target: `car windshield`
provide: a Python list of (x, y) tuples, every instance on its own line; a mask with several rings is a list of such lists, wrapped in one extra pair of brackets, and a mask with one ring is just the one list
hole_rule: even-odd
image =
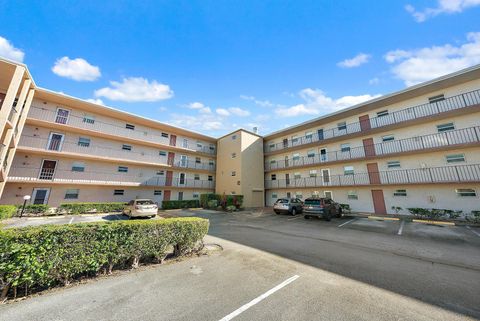
[(136, 203), (138, 205), (150, 205), (155, 203), (151, 200), (137, 200)]
[(321, 205), (321, 200), (319, 199), (308, 199), (306, 200), (305, 200), (304, 204), (307, 205)]
[(283, 204), (287, 204), (289, 202), (288, 199), (279, 199), (275, 202), (278, 203)]

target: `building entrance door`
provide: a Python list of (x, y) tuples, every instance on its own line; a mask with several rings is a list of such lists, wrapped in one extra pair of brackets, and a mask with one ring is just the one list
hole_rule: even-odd
[(32, 194), (32, 203), (35, 204), (47, 204), (50, 191), (50, 189), (48, 188), (34, 188)]
[(373, 202), (375, 214), (387, 214), (386, 209), (383, 192), (383, 190), (371, 190)]

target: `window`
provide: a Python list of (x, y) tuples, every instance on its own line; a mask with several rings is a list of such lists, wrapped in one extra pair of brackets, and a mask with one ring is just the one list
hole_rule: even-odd
[(397, 196), (406, 197), (407, 195), (407, 191), (404, 189), (398, 189), (400, 190), (395, 190), (393, 194), (393, 196)]
[(65, 195), (64, 199), (78, 199), (79, 193), (79, 189), (67, 189)]
[(236, 153), (232, 153), (231, 156), (232, 160), (234, 158), (236, 158)]
[(72, 164), (72, 168), (71, 170), (75, 172), (84, 172), (85, 168), (85, 164), (80, 162), (75, 162)]
[(201, 164), (201, 158), (200, 157), (196, 157), (195, 159), (195, 163), (197, 164)]
[(276, 162), (276, 160), (272, 159), (270, 160), (270, 164), (275, 164)]
[(337, 124), (337, 128), (339, 131), (344, 130), (348, 129), (347, 128), (346, 122), (344, 121), (345, 122), (341, 122)]
[(194, 180), (200, 180), (200, 175), (198, 174), (194, 174)]
[(347, 194), (347, 199), (356, 200), (358, 200), (358, 195), (356, 191), (348, 191)]
[(394, 135), (385, 135), (387, 136), (382, 136), (382, 141), (384, 142), (393, 141), (394, 139)]
[(387, 164), (387, 168), (399, 168), (401, 167), (400, 162), (401, 161), (388, 161)]
[(307, 151), (307, 157), (309, 158), (313, 158), (315, 156), (315, 152), (314, 150), (311, 150)]
[(431, 97), (428, 98), (429, 102), (429, 103), (433, 103), (445, 100), (444, 94), (440, 94), (442, 95), (438, 95)]
[(203, 147), (202, 143), (198, 142), (196, 143), (197, 149), (202, 149)]
[(293, 135), (291, 139), (292, 144), (294, 144), (298, 142), (298, 137), (295, 135)]
[(167, 152), (165, 151), (159, 151), (159, 156), (167, 156)]
[(343, 152), (349, 152), (350, 150), (350, 144), (348, 143), (344, 143), (346, 144), (342, 144), (340, 145), (342, 153)]
[(333, 194), (332, 193), (331, 191), (324, 191), (324, 197), (328, 199), (332, 199)]
[(209, 164), (210, 166), (214, 166), (214, 160), (210, 159), (209, 160)]
[(269, 149), (271, 150), (275, 148), (275, 144), (273, 143), (271, 144), (269, 144)]
[(296, 179), (300, 179), (301, 177), (301, 173), (297, 172), (295, 173), (294, 174), (294, 178)]
[(83, 121), (84, 123), (93, 124), (95, 123), (95, 118), (92, 116), (85, 115), (83, 118)]
[(130, 151), (132, 150), (132, 146), (130, 145), (123, 144), (122, 146), (122, 150)]
[(231, 176), (236, 176), (236, 171), (231, 171)]
[(199, 197), (199, 193), (197, 192), (193, 192), (193, 197), (194, 199), (198, 199)]
[(183, 139), (182, 143), (182, 147), (184, 148), (188, 148), (188, 140), (187, 139)]
[(295, 153), (295, 155), (294, 153), (292, 159), (295, 161), (300, 159), (300, 154), (299, 153)]
[(377, 112), (377, 117), (383, 117), (388, 115), (389, 114), (388, 110), (382, 110), (384, 111)]
[(446, 158), (447, 163), (452, 163), (465, 162), (465, 158), (464, 154), (450, 154), (452, 155), (447, 155)]
[(276, 193), (272, 193), (271, 196), (272, 199), (277, 199), (278, 198), (278, 194)]
[(91, 142), (90, 138), (79, 137), (78, 144), (78, 146), (84, 147), (88, 147), (90, 146), (90, 142)]
[(213, 176), (209, 175), (208, 177), (208, 181), (213, 181)]
[(124, 173), (128, 172), (128, 167), (124, 166), (119, 166), (118, 168), (118, 172), (124, 172)]
[(178, 193), (178, 200), (181, 201), (183, 200), (183, 192), (181, 191), (179, 192)]
[(303, 195), (301, 191), (297, 191), (295, 194), (295, 197), (299, 199), (302, 199), (303, 197)]
[(168, 133), (166, 133), (162, 132), (161, 135), (161, 137), (168, 138), (169, 137)]
[(309, 172), (309, 176), (312, 177), (317, 177), (317, 170), (310, 170)]
[(443, 132), (453, 130), (455, 129), (454, 123), (444, 123), (446, 124), (441, 124), (436, 126), (438, 132)]
[(232, 140), (236, 140), (237, 136), (238, 135), (232, 135), (231, 138)]
[(114, 190), (113, 196), (114, 195), (124, 195), (124, 190), (116, 190), (118, 189)]
[(271, 174), (271, 180), (276, 180), (276, 174)]
[(456, 189), (455, 191), (458, 196), (463, 197), (473, 197), (477, 196), (476, 191), (473, 189)]
[(353, 175), (354, 173), (354, 167), (352, 166), (344, 166), (344, 175)]
[(129, 124), (127, 123), (125, 127), (127, 129), (134, 130), (135, 128), (135, 126), (131, 124)]
[(161, 196), (162, 194), (162, 190), (154, 190), (154, 196)]
[(164, 175), (165, 173), (165, 171), (163, 170), (159, 170), (161, 171), (157, 171), (156, 174), (157, 175)]
[(209, 146), (210, 151), (214, 151), (215, 149), (215, 145), (211, 144)]
[(313, 132), (310, 131), (305, 133), (305, 137), (307, 140), (311, 140), (313, 136)]

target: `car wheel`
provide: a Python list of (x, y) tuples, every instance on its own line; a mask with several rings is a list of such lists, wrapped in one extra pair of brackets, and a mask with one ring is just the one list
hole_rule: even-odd
[(339, 208), (337, 213), (336, 216), (337, 218), (341, 218), (342, 216), (342, 208)]
[(275, 211), (274, 210), (275, 214), (279, 215), (281, 213), (279, 211)]
[(331, 211), (332, 212), (330, 209), (326, 214), (325, 212), (325, 219), (326, 221), (330, 221), (331, 219), (331, 213), (332, 215)]
[(305, 220), (306, 219), (310, 219), (310, 216), (308, 215), (304, 215)]
[(295, 207), (293, 209), (292, 207), (291, 214), (293, 216), (295, 216), (297, 213), (297, 211)]

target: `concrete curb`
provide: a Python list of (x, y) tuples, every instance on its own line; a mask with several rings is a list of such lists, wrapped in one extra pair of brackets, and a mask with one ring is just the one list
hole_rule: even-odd
[(447, 222), (439, 221), (429, 220), (413, 219), (412, 222), (425, 224), (442, 225), (450, 226), (454, 226), (457, 225), (453, 222)]
[(117, 215), (122, 215), (122, 213), (100, 213), (96, 214), (88, 214), (68, 215), (56, 215), (32, 217), (23, 217), (27, 220), (31, 220), (58, 219), (64, 218), (79, 217), (91, 217), (98, 216)]
[(393, 221), (398, 221), (401, 219), (394, 217), (390, 217), (374, 216), (368, 216), (368, 219), (380, 220)]

